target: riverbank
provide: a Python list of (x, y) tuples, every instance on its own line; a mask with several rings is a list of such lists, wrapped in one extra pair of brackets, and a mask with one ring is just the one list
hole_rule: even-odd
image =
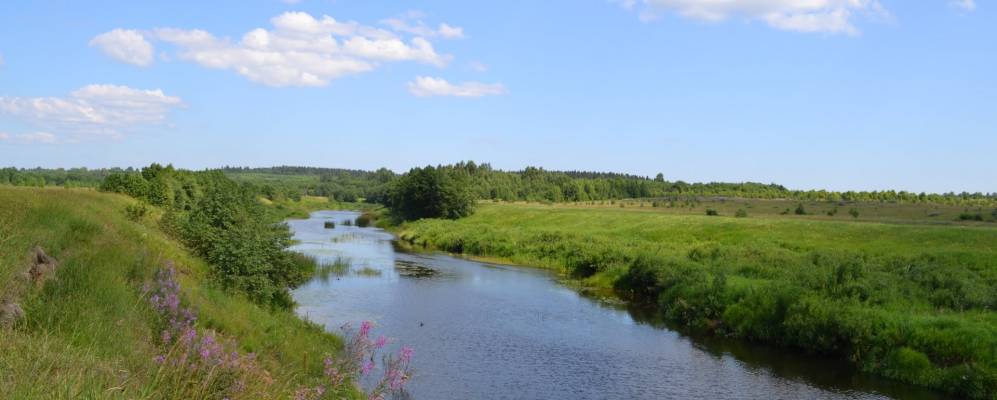
[(738, 218), (659, 214), (625, 209), (572, 209), (538, 205), (482, 204), (476, 215), (456, 221), (422, 220), (394, 228), (401, 239), (417, 247), (433, 248), (465, 255), (494, 257), (506, 262), (556, 269), (578, 280), (582, 285), (617, 294), (632, 301), (653, 303), (670, 320), (720, 335), (767, 342), (800, 351), (834, 355), (852, 360), (862, 369), (894, 379), (943, 390), (966, 397), (993, 398), (997, 393), (997, 319), (992, 311), (997, 301), (997, 229), (982, 227), (905, 225), (765, 218)]
[[(340, 339), (317, 325), (303, 321), (292, 312), (260, 307), (243, 296), (219, 289), (208, 282), (209, 266), (161, 230), (158, 217), (163, 212), (153, 206), (140, 213), (138, 202), (127, 196), (80, 189), (50, 188), (25, 188), (0, 186), (0, 296), (5, 304), (16, 304), (21, 313), (0, 330), (0, 398), (33, 399), (72, 398), (221, 398), (220, 393), (232, 391), (232, 398), (292, 398), (297, 390), (325, 385), (323, 357), (335, 355), (342, 346)], [(195, 339), (189, 344), (162, 337), (168, 314), (187, 309), (197, 315), (187, 332)], [(179, 290), (177, 303), (153, 303), (149, 293), (172, 293), (173, 287)], [(330, 395), (358, 398), (360, 394), (351, 386), (328, 387)], [(193, 348), (188, 364), (199, 363), (197, 368), (170, 364)], [(36, 280), (34, 271), (43, 271), (49, 277)], [(44, 263), (38, 255), (34, 248), (43, 249)], [(176, 274), (161, 274), (172, 265)]]

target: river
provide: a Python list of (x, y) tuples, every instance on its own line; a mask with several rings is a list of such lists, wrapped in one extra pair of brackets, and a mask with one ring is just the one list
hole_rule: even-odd
[[(298, 314), (335, 332), (346, 322), (374, 321), (378, 332), (415, 349), (413, 364), (415, 375), (407, 387), (409, 398), (422, 399), (879, 399), (889, 398), (932, 399), (939, 397), (933, 392), (859, 373), (843, 361), (803, 355), (743, 342), (685, 335), (623, 307), (588, 298), (559, 283), (556, 275), (542, 270), (477, 262), (441, 254), (415, 254), (398, 251), (393, 245), (393, 236), (383, 230), (344, 225), (360, 214), (347, 211), (319, 211), (308, 219), (288, 221), (297, 243), (292, 249), (318, 258), (322, 263), (348, 259), (349, 270), (310, 281), (293, 292)], [(333, 220), (335, 228), (325, 229), (324, 222)]]

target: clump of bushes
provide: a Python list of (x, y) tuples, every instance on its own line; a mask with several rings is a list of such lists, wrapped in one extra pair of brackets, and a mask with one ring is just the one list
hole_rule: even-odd
[(799, 203), (797, 207), (795, 208), (794, 213), (797, 215), (807, 215), (807, 212), (804, 207), (802, 203)]
[(853, 217), (853, 219), (857, 219), (858, 218), (860, 214), (857, 208), (851, 208), (849, 211), (849, 215)]
[(355, 225), (359, 227), (368, 227), (375, 218), (374, 215), (366, 212), (365, 212), (358, 216), (355, 220)]
[(139, 203), (135, 203), (133, 204), (129, 204), (125, 209), (125, 214), (128, 219), (135, 222), (140, 221), (148, 212), (148, 208), (145, 204)]
[(719, 216), (719, 214), (717, 210), (710, 208), (706, 210), (706, 215), (709, 216)]
[(735, 213), (735, 217), (739, 218), (743, 218), (748, 217), (748, 214), (746, 210), (742, 209), (738, 209)]
[(454, 170), (428, 166), (424, 168), (414, 168), (397, 180), (391, 190), (389, 206), (393, 216), (401, 220), (415, 220), (425, 218), (439, 218), (456, 219), (472, 214), (474, 209), (474, 198), (470, 188), (469, 177)]
[(334, 229), (335, 227), (335, 222), (333, 221), (325, 221), (324, 224), (324, 228), (327, 229)]
[[(242, 292), (257, 303), (277, 308), (288, 309), (294, 305), (288, 289), (303, 283), (311, 274), (315, 263), (304, 262), (286, 249), (291, 245), (291, 234), (287, 225), (278, 222), (258, 200), (259, 188), (234, 182), (219, 171), (191, 172), (153, 164), (138, 173), (118, 173), (110, 175), (101, 186), (102, 190), (124, 193), (164, 209), (165, 213), (161, 221), (164, 230), (183, 242), (211, 264), (211, 280), (225, 288)], [(146, 213), (140, 205), (127, 210), (129, 217), (139, 218)]]
[(964, 212), (959, 214), (958, 220), (963, 221), (983, 221), (984, 219), (982, 213), (976, 213)]

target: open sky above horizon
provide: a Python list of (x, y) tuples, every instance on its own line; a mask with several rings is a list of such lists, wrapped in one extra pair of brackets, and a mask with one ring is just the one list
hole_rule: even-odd
[(0, 167), (127, 167), (159, 162), (186, 168), (289, 165), (373, 169), (384, 166), (400, 172), (414, 166), (472, 160), (508, 170), (537, 165), (549, 169), (607, 171), (652, 176), (660, 171), (668, 180), (775, 182), (794, 189), (952, 191), (997, 192), (997, 15), (992, 2), (965, 0), (900, 1), (896, 0), (636, 0), (459, 2), (443, 1), (272, 0), (199, 2), (66, 1), (9, 2), (0, 7)]

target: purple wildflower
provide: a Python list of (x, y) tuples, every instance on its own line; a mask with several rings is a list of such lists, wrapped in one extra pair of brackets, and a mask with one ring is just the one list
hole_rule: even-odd
[(365, 338), (368, 336), (369, 332), (372, 327), (372, 323), (369, 321), (363, 321), (360, 328), (359, 335), (360, 337)]
[(414, 352), (414, 351), (411, 347), (403, 346), (400, 350), (400, 359), (404, 362), (409, 362)]

